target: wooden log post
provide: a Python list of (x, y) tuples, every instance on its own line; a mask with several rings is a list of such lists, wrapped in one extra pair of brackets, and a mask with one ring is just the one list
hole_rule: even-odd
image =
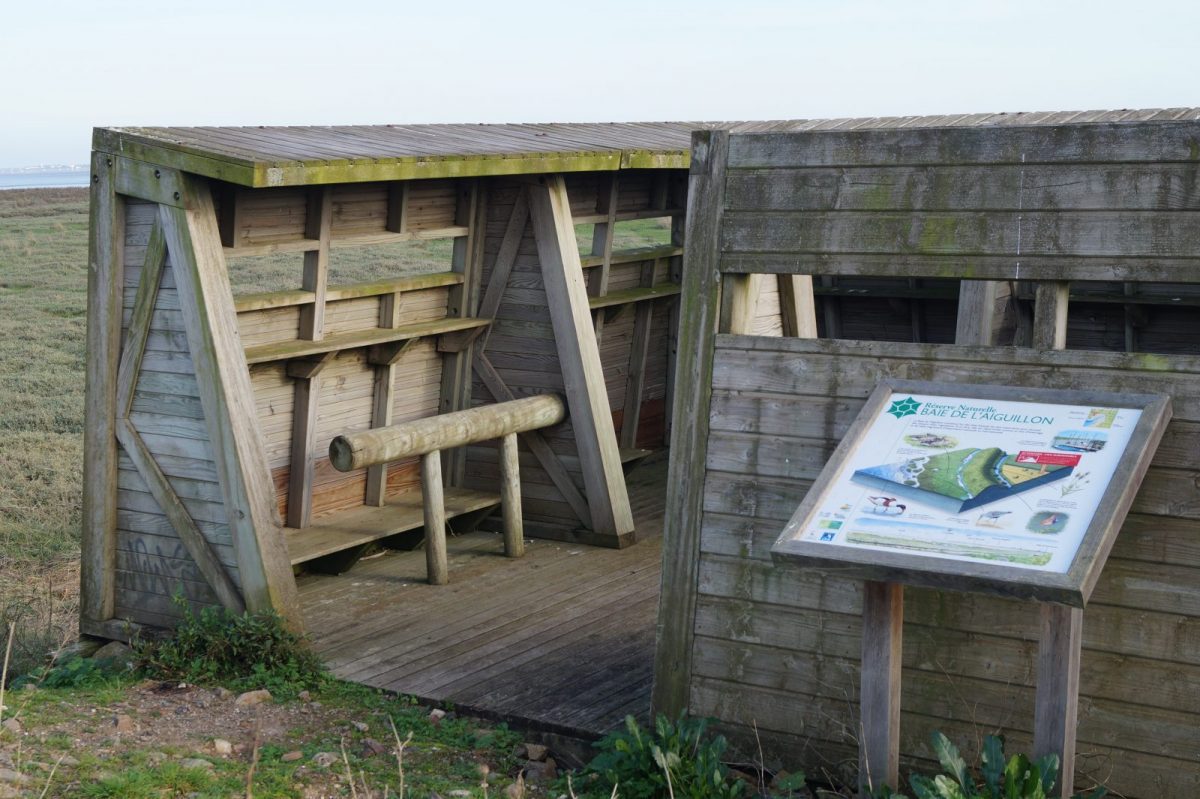
[(448, 583), (448, 571), (445, 527), (446, 521), (442, 475), (441, 453), (435, 450), (422, 455), (421, 475), (425, 536), (427, 571), (429, 582), (434, 585), (442, 585)]
[(902, 633), (903, 629), (903, 585), (896, 583), (865, 581), (864, 586), (862, 617), (863, 626), (860, 697), (859, 764), (860, 796), (869, 799), (883, 784), (895, 789), (899, 787), (899, 755)]
[(502, 510), (505, 552), (508, 557), (521, 557), (524, 553), (523, 522), (519, 468), (518, 438), (516, 433), (510, 433), (500, 438), (500, 460), (501, 506)]

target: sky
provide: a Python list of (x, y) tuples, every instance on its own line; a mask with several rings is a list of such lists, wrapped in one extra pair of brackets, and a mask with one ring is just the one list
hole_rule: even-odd
[(742, 2), (592, 0), (588, 3), (454, 0), (407, 2), (276, 0), (20, 0), (0, 10), (0, 167), (87, 162), (92, 127), (130, 125), (238, 125), (769, 119), (1013, 111), (1043, 111), (1200, 106), (1200, 4), (1195, 1), (927, 0), (746, 0)]

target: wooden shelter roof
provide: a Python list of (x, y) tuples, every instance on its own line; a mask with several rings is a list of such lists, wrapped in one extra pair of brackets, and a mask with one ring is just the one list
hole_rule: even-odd
[(692, 130), (724, 128), (739, 132), (1053, 124), (1199, 120), (1200, 107), (1138, 110), (995, 114), (970, 114), (748, 122), (669, 122), (558, 124), (466, 124), (274, 127), (135, 127), (94, 129), (93, 149), (252, 187), (308, 185), (327, 183), (648, 168), (687, 168)]

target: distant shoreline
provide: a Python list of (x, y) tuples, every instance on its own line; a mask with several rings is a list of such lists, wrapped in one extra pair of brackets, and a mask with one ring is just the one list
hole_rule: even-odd
[(72, 170), (59, 172), (51, 171), (41, 172), (37, 171), (14, 173), (0, 173), (0, 190), (38, 189), (57, 188), (87, 188), (90, 174), (85, 170)]

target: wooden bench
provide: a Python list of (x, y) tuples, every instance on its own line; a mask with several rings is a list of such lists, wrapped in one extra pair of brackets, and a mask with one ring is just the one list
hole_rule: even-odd
[[(558, 395), (541, 395), (440, 415), (336, 437), (330, 444), (329, 455), (332, 466), (341, 471), (349, 471), (415, 456), (421, 456), (421, 501), (429, 583), (444, 584), (448, 581), (446, 546), (447, 494), (456, 502), (462, 490), (442, 487), (441, 450), (500, 439), (500, 504), (502, 509), (505, 552), (509, 557), (519, 557), (524, 553), (517, 434), (558, 424), (566, 418), (566, 406)], [(370, 509), (375, 513), (389, 512), (389, 506)]]

